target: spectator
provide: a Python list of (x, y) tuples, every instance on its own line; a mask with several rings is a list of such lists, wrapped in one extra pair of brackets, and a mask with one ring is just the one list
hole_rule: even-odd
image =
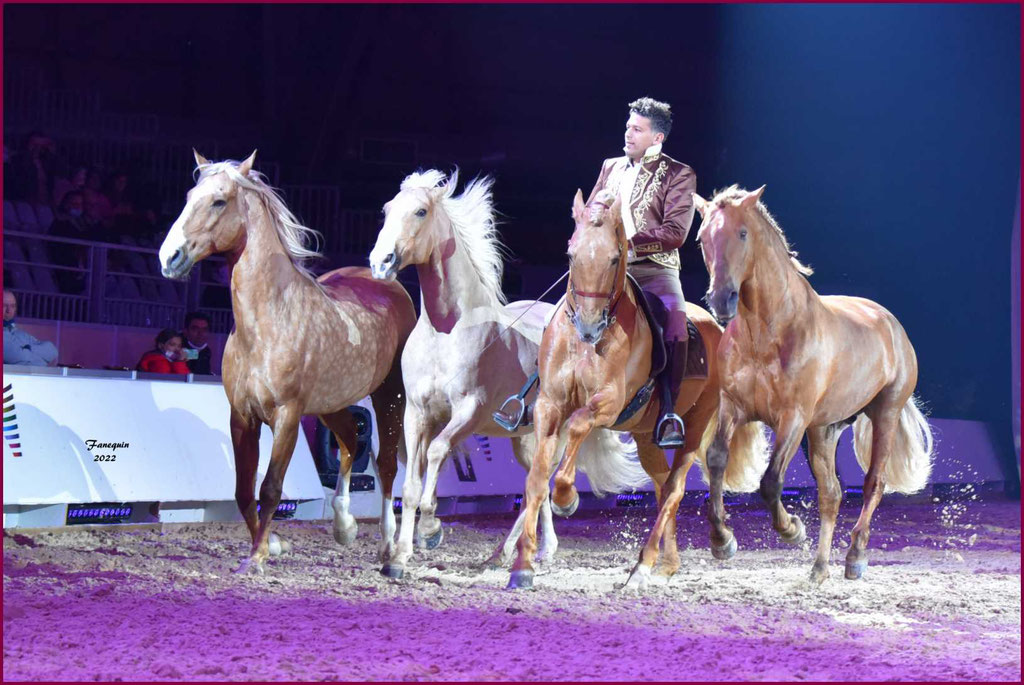
[(3, 316), (4, 364), (28, 365), (33, 366), (51, 366), (55, 364), (58, 356), (57, 350), (53, 343), (39, 340), (27, 332), (18, 328), (15, 322), (15, 317), (17, 313), (17, 300), (14, 292), (4, 289), (3, 294)]
[(109, 199), (102, 191), (103, 181), (99, 170), (94, 167), (87, 172), (85, 187), (83, 191), (84, 197), (84, 214), (92, 222), (106, 226), (110, 225), (113, 215), (112, 205)]
[(176, 331), (168, 328), (161, 331), (155, 338), (156, 348), (144, 353), (137, 366), (137, 370), (148, 372), (171, 374), (189, 374), (190, 370), (184, 360), (184, 356), (182, 352), (182, 335)]
[(84, 192), (88, 169), (84, 166), (78, 166), (73, 168), (68, 178), (58, 178), (55, 183), (53, 199), (54, 198), (54, 207), (60, 207), (66, 194), (72, 191)]
[(183, 337), (185, 341), (184, 350), (188, 368), (195, 374), (211, 374), (212, 353), (207, 343), (210, 321), (206, 315), (198, 312), (189, 312), (185, 318)]
[(13, 156), (9, 170), (11, 174), (10, 185), (5, 190), (10, 190), (10, 196), (4, 199), (21, 200), (38, 205), (51, 205), (54, 180), (54, 173), (57, 159), (55, 143), (42, 132), (34, 131), (25, 138), (24, 148)]
[[(73, 190), (65, 193), (50, 231), (52, 236), (71, 238), (79, 240), (96, 240), (99, 228), (84, 215), (84, 200), (83, 193)], [(50, 246), (50, 258), (52, 263), (64, 267), (73, 267), (81, 269), (88, 267), (89, 251), (88, 246), (53, 242)], [(61, 269), (56, 272), (60, 288), (62, 293), (79, 294), (85, 290), (86, 272), (67, 269)]]

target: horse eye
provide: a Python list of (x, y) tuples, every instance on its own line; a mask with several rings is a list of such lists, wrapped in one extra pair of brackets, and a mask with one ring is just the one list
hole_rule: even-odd
[(740, 233), (739, 234), (741, 240), (746, 240), (747, 235), (747, 231), (745, 229), (741, 229)]
[(614, 257), (613, 259), (612, 257), (611, 264), (613, 265), (617, 265), (620, 261), (620, 257)]
[(427, 212), (428, 211), (424, 208), (420, 208), (414, 213), (415, 215), (416, 216), (421, 218), (426, 216)]
[(226, 200), (222, 199), (217, 199), (211, 204), (215, 208), (220, 208), (225, 207), (227, 203)]

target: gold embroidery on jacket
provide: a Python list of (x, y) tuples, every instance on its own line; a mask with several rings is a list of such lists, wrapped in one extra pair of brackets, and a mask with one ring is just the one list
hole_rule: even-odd
[[(633, 210), (634, 222), (636, 229), (636, 233), (642, 232), (646, 226), (646, 213), (655, 193), (659, 188), (668, 169), (668, 162), (662, 161), (654, 174), (654, 178), (647, 187), (643, 195), (642, 199)], [(649, 177), (651, 172), (647, 172)]]

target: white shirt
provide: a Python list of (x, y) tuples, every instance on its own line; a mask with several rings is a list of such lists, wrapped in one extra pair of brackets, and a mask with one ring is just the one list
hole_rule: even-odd
[[(631, 239), (637, 232), (631, 210), (631, 196), (644, 160), (649, 157), (660, 155), (663, 146), (659, 143), (651, 146), (646, 150), (640, 161), (636, 162), (630, 161), (621, 177), (619, 188), (619, 193), (622, 210), (622, 220), (627, 239)], [(628, 261), (640, 261), (633, 254), (632, 248), (630, 248)]]

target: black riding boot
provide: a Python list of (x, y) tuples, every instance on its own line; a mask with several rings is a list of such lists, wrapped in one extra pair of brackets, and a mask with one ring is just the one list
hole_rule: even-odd
[(675, 401), (678, 397), (686, 362), (689, 338), (666, 341), (668, 356), (667, 364), (658, 377), (658, 384), (660, 392), (661, 412), (653, 438), (654, 443), (663, 449), (681, 448), (685, 441), (685, 429), (682, 419), (674, 410)]

